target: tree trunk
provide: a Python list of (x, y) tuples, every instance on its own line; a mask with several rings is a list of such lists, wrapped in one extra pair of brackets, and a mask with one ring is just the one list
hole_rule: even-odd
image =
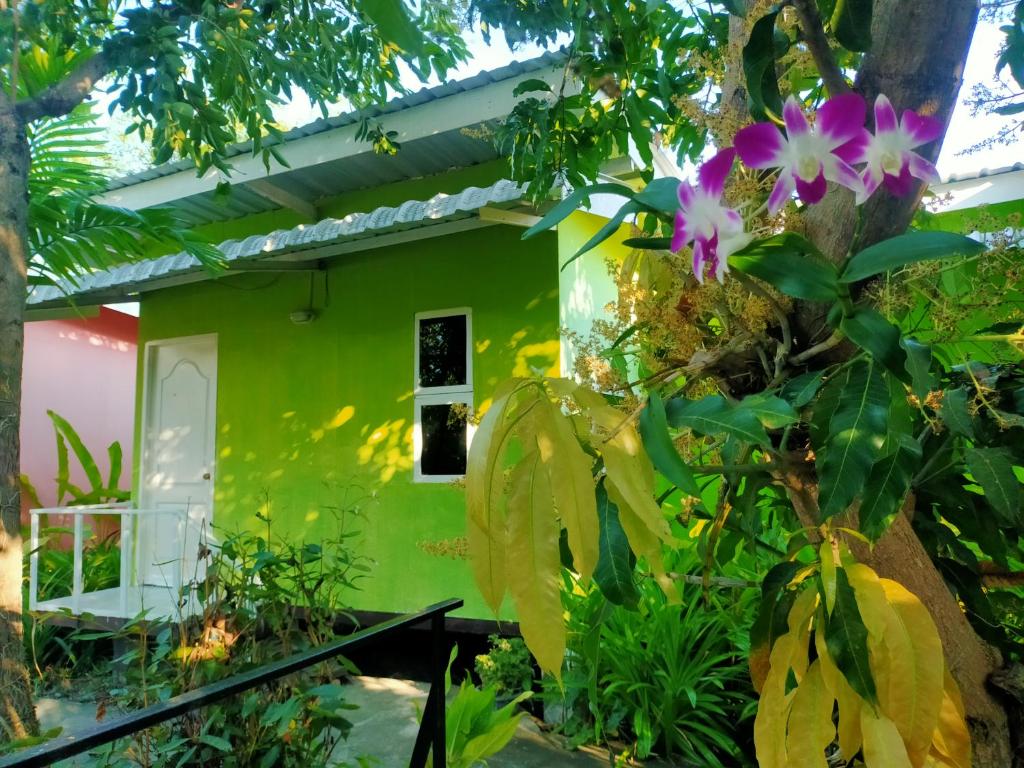
[[(855, 87), (872, 105), (877, 94), (884, 92), (899, 111), (910, 109), (934, 116), (948, 126), (962, 82), (963, 71), (978, 16), (978, 4), (973, 0), (883, 0), (876, 2), (872, 29), (873, 45), (857, 75)], [(1005, 710), (986, 688), (987, 677), (1000, 666), (999, 654), (977, 636), (913, 530), (908, 516), (900, 515), (871, 553), (863, 553), (865, 561), (881, 575), (899, 581), (923, 601), (936, 621), (952, 675), (961, 689), (974, 745), (975, 766), (1010, 766), (1012, 762), (1009, 730)], [(808, 210), (805, 217), (808, 237), (837, 264), (845, 258), (855, 237), (857, 250), (905, 231), (919, 203), (921, 188), (909, 198), (897, 198), (882, 190), (858, 211), (848, 191), (835, 189), (821, 204)], [(803, 343), (827, 334), (820, 305), (804, 305), (797, 308), (796, 324)], [(937, 158), (942, 141), (920, 150), (930, 160)], [(793, 501), (799, 508), (800, 494)]]
[(28, 191), (27, 176), (30, 159), (25, 127), (6, 98), (0, 95), (0, 249), (0, 613), (0, 719), (9, 738), (21, 738), (39, 732), (32, 698), (31, 683), (24, 655), (22, 615), (22, 543), (20, 519), (20, 445), (19, 434), (24, 333), (23, 319), (27, 287), (26, 260)]

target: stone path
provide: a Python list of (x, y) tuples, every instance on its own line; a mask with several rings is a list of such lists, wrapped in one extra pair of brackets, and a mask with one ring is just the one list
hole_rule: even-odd
[[(346, 715), (354, 724), (349, 740), (341, 744), (334, 754), (338, 762), (348, 761), (356, 766), (355, 758), (362, 755), (376, 757), (379, 768), (406, 768), (417, 733), (416, 704), (423, 708), (427, 695), (426, 684), (384, 678), (358, 677), (350, 684), (347, 700), (359, 707)], [(512, 742), (499, 754), (488, 760), (488, 768), (608, 768), (608, 758), (598, 750), (571, 752), (561, 749), (557, 743), (540, 731), (530, 718), (524, 717)], [(78, 702), (68, 699), (42, 698), (37, 701), (37, 711), (43, 731), (61, 725), (65, 734), (77, 732), (95, 726), (96, 704)], [(89, 766), (92, 762), (85, 757), (75, 760), (59, 763), (64, 768)]]

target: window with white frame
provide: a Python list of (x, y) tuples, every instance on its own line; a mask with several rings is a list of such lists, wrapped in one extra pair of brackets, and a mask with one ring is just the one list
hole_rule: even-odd
[(464, 476), (472, 428), (469, 417), (473, 402), (471, 311), (467, 307), (418, 313), (415, 317), (414, 450), (414, 479), (418, 482), (447, 482)]

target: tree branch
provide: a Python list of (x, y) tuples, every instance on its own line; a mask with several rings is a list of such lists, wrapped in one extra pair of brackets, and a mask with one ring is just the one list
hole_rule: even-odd
[(852, 90), (838, 65), (828, 42), (815, 0), (793, 0), (793, 6), (797, 14), (805, 40), (830, 95), (834, 96)]
[(47, 117), (58, 117), (68, 114), (88, 97), (95, 88), (97, 82), (109, 73), (112, 67), (109, 58), (104, 52), (100, 52), (87, 61), (62, 81), (50, 87), (33, 98), (15, 103), (15, 109), (18, 116), (25, 123)]

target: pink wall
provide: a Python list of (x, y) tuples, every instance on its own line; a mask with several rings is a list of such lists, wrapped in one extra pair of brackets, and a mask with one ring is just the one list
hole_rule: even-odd
[[(35, 486), (45, 507), (55, 504), (57, 463), (54, 429), (46, 412), (50, 408), (66, 418), (79, 433), (105, 475), (109, 468), (106, 451), (108, 445), (116, 439), (123, 447), (122, 487), (130, 487), (136, 374), (137, 318), (102, 307), (99, 316), (85, 319), (50, 320), (26, 323), (21, 435), (22, 451), (21, 468)], [(84, 478), (72, 454), (72, 479), (83, 483)]]

